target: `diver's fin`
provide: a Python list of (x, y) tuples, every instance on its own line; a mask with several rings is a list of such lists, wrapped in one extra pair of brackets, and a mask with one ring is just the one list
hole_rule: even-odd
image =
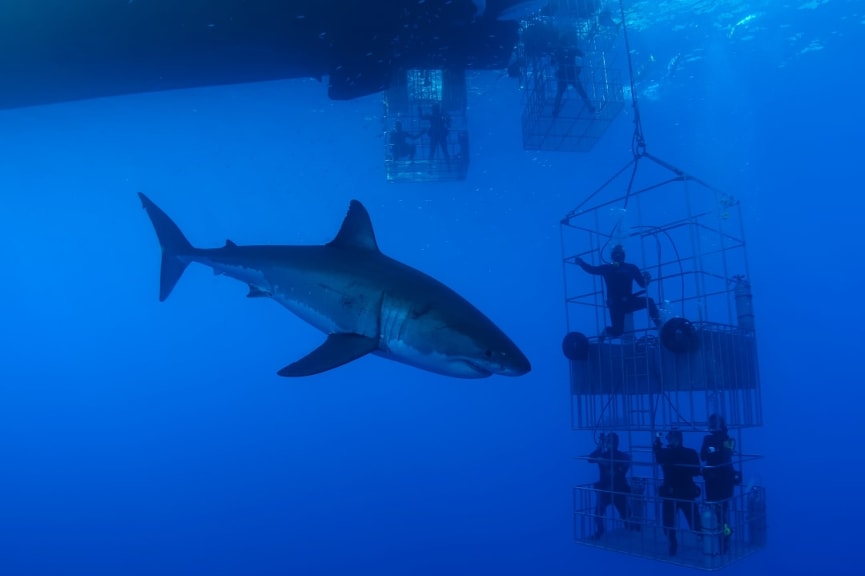
[(337, 333), (329, 335), (326, 341), (320, 346), (301, 359), (279, 370), (278, 375), (285, 377), (293, 377), (308, 376), (324, 372), (351, 362), (377, 349), (379, 344), (376, 339), (352, 333)]

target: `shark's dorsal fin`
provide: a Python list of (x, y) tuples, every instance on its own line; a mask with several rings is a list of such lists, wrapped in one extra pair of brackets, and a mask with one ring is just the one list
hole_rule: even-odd
[(225, 243), (225, 248), (236, 248), (237, 246), (232, 240), (228, 239), (227, 239)]
[(352, 200), (347, 214), (337, 235), (327, 246), (345, 248), (358, 249), (379, 252), (369, 214), (364, 207), (358, 200)]

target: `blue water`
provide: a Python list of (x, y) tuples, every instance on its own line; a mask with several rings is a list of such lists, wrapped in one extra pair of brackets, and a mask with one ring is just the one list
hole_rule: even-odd
[[(0, 573), (5, 576), (182, 574), (567, 575), (594, 573), (686, 574), (686, 569), (579, 547), (571, 537), (571, 486), (594, 479), (595, 469), (573, 458), (592, 450), (591, 434), (571, 431), (567, 368), (560, 346), (565, 327), (558, 220), (628, 159), (633, 113), (625, 111), (590, 154), (527, 153), (520, 148), (520, 92), (509, 78), (488, 72), (469, 74), (473, 162), (466, 182), (393, 186), (384, 181), (379, 95), (344, 103), (327, 101), (325, 86), (312, 79), (151, 94), (0, 112), (0, 256), (3, 266), (0, 300)], [(725, 570), (732, 574), (858, 574), (861, 561), (863, 455), (860, 284), (863, 223), (861, 57), (865, 52), (865, 7), (859, 1), (673, 3), (631, 6), (642, 19), (631, 38), (643, 65), (641, 109), (649, 150), (740, 198), (744, 203), (757, 316), (765, 427), (750, 434), (752, 449), (767, 455), (758, 472), (768, 488), (770, 543), (765, 551)], [(174, 218), (194, 244), (318, 244), (332, 239), (353, 197), (367, 205), (382, 251), (447, 283), (493, 318), (530, 357), (534, 371), (520, 379), (452, 380), (371, 356), (314, 378), (287, 381), (274, 373), (319, 344), (323, 336), (269, 299), (246, 300), (246, 286), (192, 265), (167, 302), (157, 302), (159, 246), (135, 192), (145, 192)], [(673, 74), (665, 66), (681, 53)]]

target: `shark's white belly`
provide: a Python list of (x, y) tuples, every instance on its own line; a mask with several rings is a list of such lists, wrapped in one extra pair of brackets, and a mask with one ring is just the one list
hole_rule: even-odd
[(269, 296), (303, 320), (326, 334), (345, 333), (357, 334), (377, 340), (376, 354), (413, 366), (438, 373), (462, 377), (483, 377), (489, 375), (489, 371), (482, 370), (457, 351), (471, 345), (463, 335), (450, 330), (448, 325), (429, 305), (419, 304), (417, 298), (412, 299), (387, 293), (387, 288), (367, 281), (362, 277), (282, 267), (262, 271), (254, 268), (208, 263), (217, 271), (243, 282), (262, 294)]

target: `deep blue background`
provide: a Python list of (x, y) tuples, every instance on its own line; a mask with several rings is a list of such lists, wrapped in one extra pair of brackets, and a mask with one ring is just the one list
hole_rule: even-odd
[[(684, 574), (686, 570), (579, 547), (571, 539), (571, 486), (591, 479), (596, 471), (573, 457), (591, 450), (591, 435), (571, 431), (566, 366), (559, 347), (565, 328), (558, 221), (628, 158), (633, 115), (626, 110), (591, 154), (526, 153), (520, 143), (520, 94), (514, 82), (493, 73), (470, 74), (473, 159), (468, 180), (448, 185), (388, 185), (383, 176), (380, 97), (329, 103), (322, 84), (309, 80), (144, 95), (0, 112), (0, 307), (0, 575), (71, 574), (550, 574), (639, 570), (641, 574)], [(859, 2), (835, 0), (780, 7), (776, 2), (665, 3), (662, 10), (637, 2), (632, 40), (644, 69), (641, 106), (649, 149), (744, 201), (757, 316), (766, 427), (750, 434), (752, 448), (768, 457), (756, 471), (769, 488), (770, 547), (726, 571), (730, 574), (856, 574), (861, 560), (862, 476), (861, 259), (863, 247), (861, 54), (865, 53), (864, 11)], [(312, 379), (284, 380), (274, 372), (319, 344), (323, 336), (271, 301), (245, 299), (246, 287), (196, 266), (189, 269), (168, 301), (157, 302), (159, 248), (135, 192), (142, 190), (169, 213), (198, 247), (251, 243), (315, 244), (332, 239), (353, 197), (368, 206), (382, 251), (443, 280), (485, 311), (523, 348), (534, 364), (529, 376), (469, 381), (446, 379), (372, 356)], [(666, 74), (666, 62), (682, 53), (675, 75)]]

